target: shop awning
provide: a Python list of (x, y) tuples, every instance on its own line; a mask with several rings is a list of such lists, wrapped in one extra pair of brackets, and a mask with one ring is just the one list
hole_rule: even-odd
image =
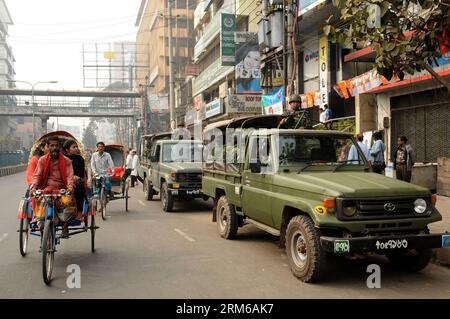
[(366, 48), (350, 53), (344, 56), (344, 62), (374, 62), (376, 57), (376, 52), (370, 47), (366, 47)]

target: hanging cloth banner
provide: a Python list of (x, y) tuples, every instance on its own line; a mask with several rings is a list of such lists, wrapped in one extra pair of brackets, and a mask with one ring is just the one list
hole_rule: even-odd
[[(339, 82), (338, 84), (334, 86), (334, 90), (338, 93), (341, 98), (347, 99), (367, 92), (382, 85), (389, 83), (385, 77), (378, 74), (376, 70), (374, 69), (351, 79)], [(393, 77), (391, 81), (397, 81), (399, 78)]]

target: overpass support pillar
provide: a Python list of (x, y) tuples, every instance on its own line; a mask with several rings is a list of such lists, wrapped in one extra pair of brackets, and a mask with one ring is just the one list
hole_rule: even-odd
[(41, 115), (39, 116), (41, 120), (41, 134), (43, 135), (47, 133), (47, 122), (49, 118), (49, 116)]

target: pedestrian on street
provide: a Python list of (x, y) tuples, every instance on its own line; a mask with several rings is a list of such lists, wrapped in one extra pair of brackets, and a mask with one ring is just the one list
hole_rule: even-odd
[(394, 158), (394, 169), (396, 173), (396, 178), (403, 181), (407, 182), (411, 182), (411, 176), (412, 168), (415, 162), (415, 154), (413, 149), (407, 142), (407, 136), (399, 136), (397, 139), (397, 147)]
[(132, 148), (128, 150), (126, 160), (125, 166), (125, 170), (122, 178), (123, 182), (124, 185), (126, 180), (129, 176), (130, 176), (133, 169), (132, 161), (133, 159), (132, 153), (133, 149)]
[(371, 163), (373, 171), (374, 172), (380, 174), (384, 174), (384, 170), (386, 167), (384, 156), (385, 146), (382, 140), (382, 133), (378, 131), (373, 134), (373, 136), (375, 141), (370, 151), (371, 159)]
[(135, 188), (134, 187), (137, 182), (138, 179), (142, 184), (144, 183), (143, 179), (139, 176), (140, 168), (139, 156), (136, 154), (136, 150), (134, 148), (131, 152), (132, 158), (132, 163), (131, 182), (131, 187)]
[[(357, 151), (356, 145), (352, 145), (347, 160), (352, 164), (363, 164), (364, 162), (360, 157)], [(365, 157), (369, 162), (370, 160), (370, 152), (366, 144), (363, 143), (363, 134), (360, 133), (355, 136), (357, 141), (357, 143)]]

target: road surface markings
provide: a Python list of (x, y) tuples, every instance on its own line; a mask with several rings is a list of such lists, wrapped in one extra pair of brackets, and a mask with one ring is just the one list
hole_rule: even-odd
[(0, 237), (0, 243), (5, 239), (8, 235), (9, 234), (5, 233)]
[(138, 203), (143, 206), (146, 206), (146, 204), (140, 200), (138, 200)]
[(195, 240), (182, 231), (176, 228), (174, 230), (186, 239), (191, 242), (195, 242)]

